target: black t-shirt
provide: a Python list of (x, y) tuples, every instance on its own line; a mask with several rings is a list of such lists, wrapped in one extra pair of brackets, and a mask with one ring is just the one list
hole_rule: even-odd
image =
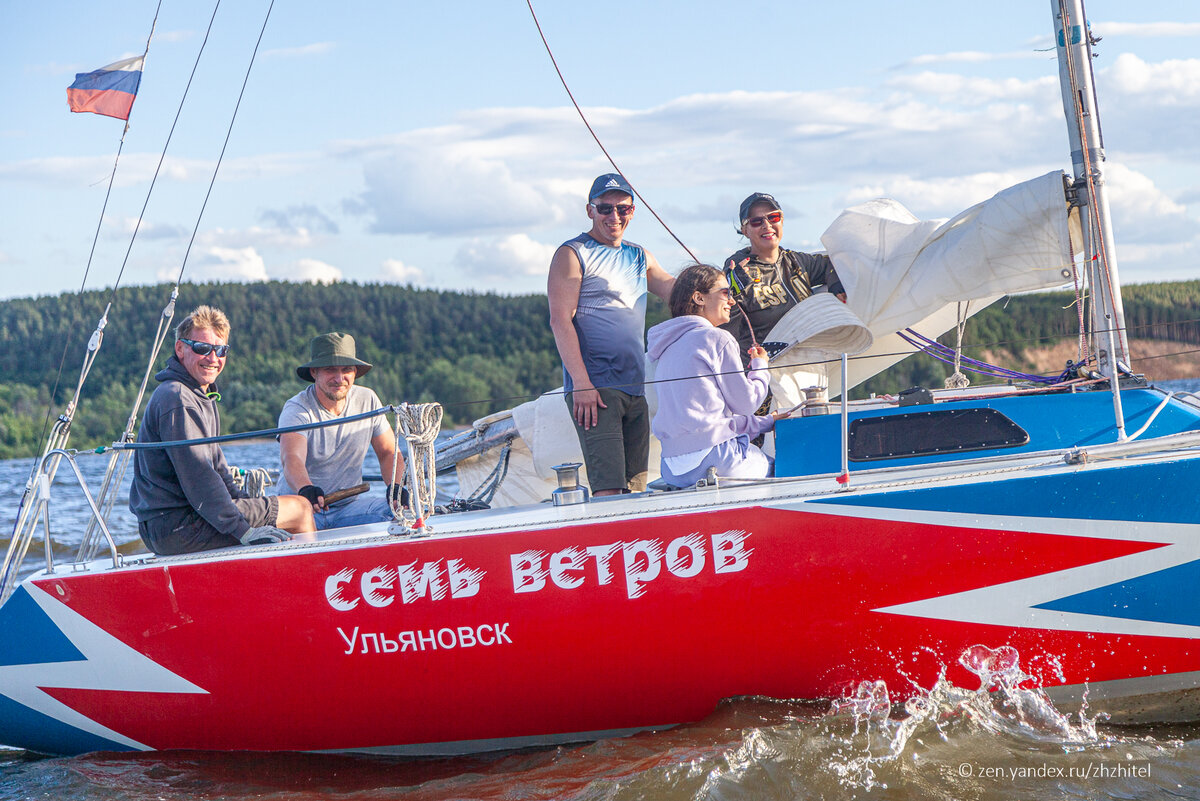
[[(760, 344), (783, 315), (795, 305), (813, 294), (813, 287), (823, 285), (832, 293), (843, 293), (844, 289), (828, 256), (824, 254), (812, 254), (781, 249), (779, 261), (773, 264), (761, 261), (746, 246), (726, 260), (724, 271), (730, 285), (732, 297), (746, 313)], [(746, 326), (746, 316), (734, 308), (730, 322), (721, 327), (733, 334), (738, 341), (743, 363), (749, 363), (747, 351), (753, 343), (750, 329)]]

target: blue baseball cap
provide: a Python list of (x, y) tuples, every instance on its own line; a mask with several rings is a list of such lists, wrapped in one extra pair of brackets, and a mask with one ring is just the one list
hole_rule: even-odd
[(595, 178), (588, 196), (590, 202), (608, 191), (618, 191), (629, 195), (631, 199), (635, 197), (633, 190), (626, 180), (619, 173), (608, 173)]

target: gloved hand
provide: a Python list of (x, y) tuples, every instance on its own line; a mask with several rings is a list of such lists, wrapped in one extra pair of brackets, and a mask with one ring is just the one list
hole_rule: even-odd
[(297, 494), (305, 498), (311, 504), (319, 508), (324, 508), (324, 503), (319, 503), (318, 499), (323, 497), (325, 494), (322, 488), (310, 484), (298, 489)]
[(389, 484), (387, 488), (387, 496), (390, 504), (394, 506), (398, 499), (402, 508), (410, 508), (410, 496), (408, 488), (401, 484)]
[(293, 539), (293, 535), (287, 531), (273, 526), (250, 527), (240, 538), (241, 544), (246, 545), (275, 544)]

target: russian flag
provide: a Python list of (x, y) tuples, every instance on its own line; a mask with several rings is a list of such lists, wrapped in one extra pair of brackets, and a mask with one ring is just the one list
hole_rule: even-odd
[(92, 72), (76, 74), (75, 82), (67, 89), (69, 108), (74, 112), (90, 112), (128, 121), (130, 111), (140, 83), (144, 55), (119, 61)]

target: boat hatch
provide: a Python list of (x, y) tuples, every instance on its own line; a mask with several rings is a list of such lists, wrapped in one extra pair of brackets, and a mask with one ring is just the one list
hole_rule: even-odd
[(1021, 446), (1029, 442), (1029, 433), (1003, 414), (990, 408), (967, 408), (918, 412), (852, 420), (849, 426), (849, 458), (853, 461), (868, 461), (908, 456), (923, 456)]

